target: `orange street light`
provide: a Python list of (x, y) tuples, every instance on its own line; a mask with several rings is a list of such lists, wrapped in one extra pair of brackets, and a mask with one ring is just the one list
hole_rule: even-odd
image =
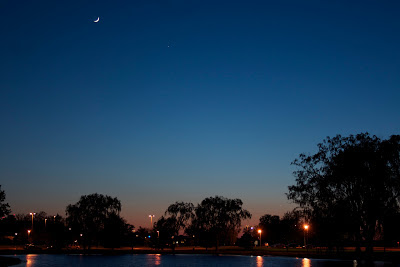
[(261, 236), (262, 230), (260, 229), (259, 228), (258, 232), (260, 235), (260, 248), (261, 246)]
[(31, 231), (31, 230), (27, 230), (28, 236), (28, 240), (29, 242), (29, 238)]
[(304, 227), (304, 245), (306, 248), (306, 233), (307, 231), (307, 235), (308, 237), (308, 233), (309, 225), (305, 224)]

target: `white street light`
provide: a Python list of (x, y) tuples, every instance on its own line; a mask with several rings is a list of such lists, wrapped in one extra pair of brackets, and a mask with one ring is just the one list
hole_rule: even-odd
[(31, 214), (32, 220), (32, 231), (33, 229), (33, 216), (37, 213), (31, 213), (33, 212), (29, 213), (30, 216)]
[(155, 216), (156, 215), (149, 215), (151, 222), (151, 228), (153, 228), (153, 224), (152, 221)]

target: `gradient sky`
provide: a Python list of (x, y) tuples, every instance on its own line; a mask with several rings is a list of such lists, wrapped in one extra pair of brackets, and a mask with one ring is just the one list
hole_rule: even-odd
[[(65, 214), (65, 207), (78, 201), (80, 196), (97, 192), (119, 198), (122, 202), (122, 215), (136, 226), (149, 226), (149, 214), (161, 215), (169, 205), (177, 201), (199, 202), (206, 197), (218, 195), (242, 199), (245, 207), (254, 215), (248, 223), (257, 223), (260, 216), (266, 213), (281, 215), (294, 207), (286, 199), (287, 186), (294, 183), (292, 162), (301, 152), (314, 153), (317, 144), (327, 136), (356, 134), (367, 131), (384, 139), (400, 132), (400, 1), (221, 1), (196, 0), (168, 1), (164, 0), (120, 1), (28, 1), (0, 0), (0, 183), (14, 214), (42, 210), (50, 214)], [(99, 23), (92, 22), (99, 16)]]

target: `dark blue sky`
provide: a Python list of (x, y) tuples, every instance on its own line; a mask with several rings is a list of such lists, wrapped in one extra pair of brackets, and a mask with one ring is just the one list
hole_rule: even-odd
[[(137, 226), (148, 224), (148, 214), (161, 215), (169, 204), (179, 200), (197, 203), (206, 197), (217, 195), (241, 198), (254, 216), (250, 223), (256, 223), (261, 215), (267, 213), (280, 214), (292, 208), (284, 194), (294, 181), (290, 164), (301, 152), (314, 153), (317, 144), (327, 136), (355, 134), (367, 131), (382, 138), (399, 133), (400, 125), (400, 5), (398, 1), (121, 1), (24, 1), (2, 0), (0, 6), (0, 182), (14, 213), (44, 210), (64, 215), (65, 206), (78, 200), (81, 195), (96, 192), (116, 196), (122, 201), (124, 217)], [(99, 23), (92, 22), (99, 16)]]

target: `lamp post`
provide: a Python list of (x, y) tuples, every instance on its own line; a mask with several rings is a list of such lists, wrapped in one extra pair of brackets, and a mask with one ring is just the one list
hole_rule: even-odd
[(153, 228), (153, 224), (152, 221), (155, 216), (156, 215), (149, 215), (151, 222), (151, 228)]
[(258, 232), (260, 235), (260, 248), (261, 246), (261, 236), (262, 230), (260, 230), (262, 229), (258, 230)]
[(132, 251), (134, 249), (135, 239), (135, 234), (136, 230), (134, 229), (132, 229), (133, 238), (132, 239)]
[(161, 232), (157, 231), (158, 237), (159, 239), (159, 233)]
[(308, 236), (308, 233), (309, 225), (305, 224), (307, 225), (304, 225), (304, 245), (306, 248), (306, 231)]
[(33, 212), (29, 213), (30, 216), (31, 214), (32, 220), (32, 231), (33, 229), (33, 216), (37, 213), (31, 213)]
[(29, 243), (29, 239), (31, 231), (31, 230), (27, 230), (28, 236), (28, 241)]
[(47, 219), (43, 219), (45, 220), (45, 229), (48, 229), (46, 228), (47, 226)]

